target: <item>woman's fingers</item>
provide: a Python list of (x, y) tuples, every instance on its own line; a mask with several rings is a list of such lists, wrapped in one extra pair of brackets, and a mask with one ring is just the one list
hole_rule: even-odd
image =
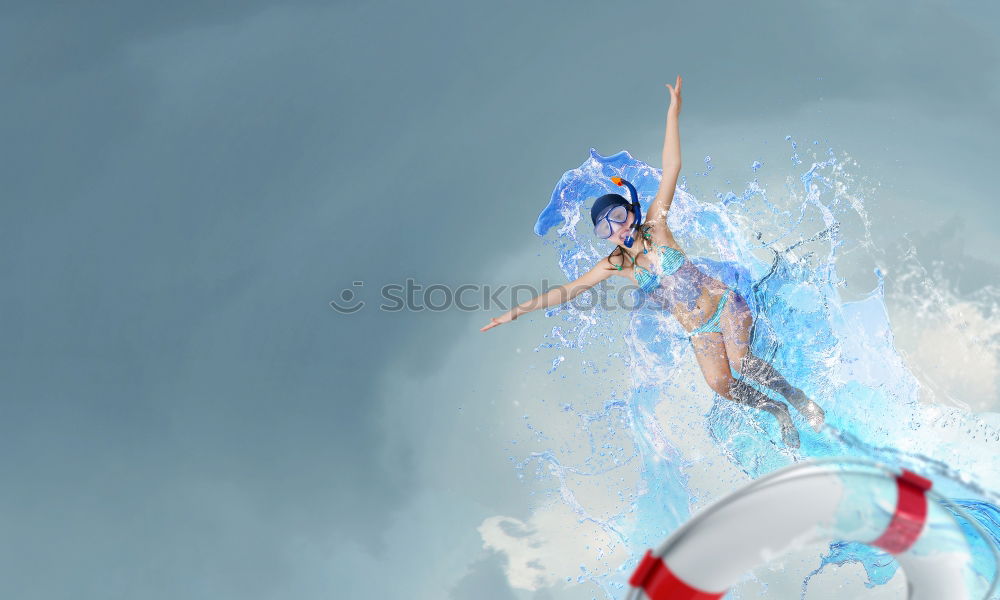
[(680, 111), (681, 96), (680, 94), (682, 83), (682, 79), (680, 75), (678, 75), (675, 82), (675, 86), (671, 86), (670, 84), (665, 84), (670, 91), (671, 99), (670, 105)]
[(681, 90), (683, 81), (679, 74), (676, 79), (675, 83), (672, 87), (670, 84), (665, 84), (670, 90), (672, 94), (679, 94)]

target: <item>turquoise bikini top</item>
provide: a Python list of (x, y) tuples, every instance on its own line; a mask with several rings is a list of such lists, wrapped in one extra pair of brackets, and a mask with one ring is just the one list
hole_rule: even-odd
[[(659, 247), (663, 251), (661, 257), (661, 267), (663, 272), (663, 276), (667, 276), (671, 275), (681, 268), (685, 261), (685, 257), (683, 253), (667, 245), (660, 245)], [(641, 290), (647, 294), (659, 287), (660, 280), (660, 276), (633, 262), (636, 271), (635, 276)]]

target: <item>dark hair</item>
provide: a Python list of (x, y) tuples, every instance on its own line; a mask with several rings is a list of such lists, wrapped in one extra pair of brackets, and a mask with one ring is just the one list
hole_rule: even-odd
[[(608, 269), (617, 271), (624, 269), (624, 255), (621, 246), (616, 245), (615, 249), (607, 257), (608, 262), (614, 266)], [(648, 222), (640, 225), (639, 237), (645, 249), (648, 243), (646, 237), (653, 224)], [(616, 255), (622, 258), (621, 259), (617, 266), (611, 259)]]

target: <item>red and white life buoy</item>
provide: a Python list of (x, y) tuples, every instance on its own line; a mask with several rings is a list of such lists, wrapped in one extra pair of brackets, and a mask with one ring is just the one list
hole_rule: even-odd
[[(932, 490), (932, 481), (908, 470), (897, 472), (877, 463), (856, 459), (824, 459), (792, 465), (761, 478), (702, 511), (674, 532), (655, 553), (648, 550), (631, 577), (629, 599), (674, 600), (713, 600), (722, 598), (747, 572), (796, 547), (815, 542), (852, 541), (866, 543), (894, 554), (906, 574), (911, 600), (964, 600), (992, 598), (997, 582), (984, 580), (973, 571), (970, 544), (953, 514), (965, 513)], [(989, 538), (970, 516), (966, 520), (988, 544)], [(1000, 567), (1000, 555), (990, 542), (995, 560)]]

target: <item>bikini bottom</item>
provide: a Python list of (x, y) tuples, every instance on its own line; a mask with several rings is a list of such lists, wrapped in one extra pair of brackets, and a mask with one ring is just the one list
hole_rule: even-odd
[(717, 332), (721, 332), (719, 325), (720, 318), (723, 310), (727, 302), (731, 289), (726, 289), (719, 301), (716, 309), (712, 316), (703, 324), (690, 332), (688, 335), (689, 338), (702, 333)]

